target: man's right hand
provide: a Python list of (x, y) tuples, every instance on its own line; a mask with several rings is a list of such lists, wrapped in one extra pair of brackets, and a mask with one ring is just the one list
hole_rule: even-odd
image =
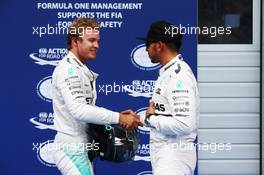
[(138, 127), (138, 125), (142, 126), (142, 122), (141, 124), (140, 119), (138, 115), (131, 110), (127, 110), (122, 112), (119, 114), (119, 124), (123, 127), (128, 129), (129, 128), (133, 128)]

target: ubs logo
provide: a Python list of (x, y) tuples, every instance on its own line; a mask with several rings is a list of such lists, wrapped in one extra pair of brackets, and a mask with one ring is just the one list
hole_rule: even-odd
[(137, 174), (138, 175), (153, 175), (152, 172), (153, 171), (144, 171)]
[(32, 145), (34, 146), (33, 150), (36, 150), (37, 157), (40, 162), (45, 165), (51, 167), (56, 167), (56, 165), (53, 158), (53, 153), (55, 146), (55, 144), (53, 140), (47, 140), (46, 142), (34, 144)]
[(160, 68), (160, 64), (156, 63), (155, 64), (151, 62), (147, 52), (145, 44), (143, 44), (136, 46), (132, 51), (130, 56), (131, 58), (131, 60), (134, 66), (142, 70), (148, 71), (150, 70), (154, 70)]
[(39, 97), (43, 100), (47, 102), (51, 102), (52, 100), (52, 80), (51, 76), (47, 76), (40, 80), (38, 84), (37, 85), (37, 93)]
[[(142, 134), (149, 134), (150, 128), (145, 126), (138, 126), (138, 132)], [(143, 108), (141, 108), (136, 111), (135, 111), (138, 115), (142, 117), (145, 116), (146, 110), (148, 108), (145, 107)]]

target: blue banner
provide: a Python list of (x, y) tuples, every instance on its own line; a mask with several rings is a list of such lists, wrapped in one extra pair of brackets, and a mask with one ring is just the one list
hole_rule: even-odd
[[(20, 174), (60, 174), (53, 161), (48, 148), (52, 147), (55, 132), (53, 124), (53, 117), (51, 83), (51, 75), (59, 60), (67, 53), (66, 44), (66, 34), (63, 28), (76, 18), (81, 17), (99, 18), (101, 29), (101, 40), (99, 52), (95, 61), (88, 62), (88, 67), (99, 75), (97, 82), (97, 105), (116, 111), (120, 111), (130, 108), (143, 116), (149, 102), (160, 65), (151, 63), (146, 52), (144, 42), (136, 40), (136, 36), (145, 36), (151, 23), (158, 20), (165, 20), (177, 25), (187, 26), (197, 26), (197, 0), (179, 1), (164, 0), (159, 2), (151, 1), (133, 1), (129, 0), (117, 1), (61, 1), (57, 0), (48, 2), (30, 0), (28, 1), (9, 1), (1, 2), (1, 13), (2, 24), (0, 29), (1, 33), (2, 62), (1, 73), (1, 85), (2, 99), (1, 103), (2, 115), (2, 123), (0, 135), (2, 141), (0, 146), (2, 151), (0, 162), (1, 174), (15, 175)], [(134, 161), (117, 164), (104, 161), (97, 160), (94, 166), (96, 175), (114, 174), (119, 175), (143, 175), (152, 174), (149, 153), (149, 127), (138, 127), (141, 140), (140, 146)], [(196, 76), (197, 70), (197, 35), (184, 35), (181, 53), (185, 60), (191, 67)], [(137, 87), (132, 90), (125, 88), (130, 86)]]

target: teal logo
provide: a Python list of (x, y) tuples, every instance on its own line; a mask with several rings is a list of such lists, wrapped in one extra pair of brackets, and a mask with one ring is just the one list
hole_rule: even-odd
[(73, 76), (74, 75), (74, 71), (73, 68), (68, 68), (68, 76)]
[(105, 125), (105, 129), (108, 131), (110, 131), (112, 128), (112, 126), (110, 125)]
[(183, 88), (183, 84), (184, 85), (182, 80), (180, 80), (176, 82), (176, 87), (179, 89)]

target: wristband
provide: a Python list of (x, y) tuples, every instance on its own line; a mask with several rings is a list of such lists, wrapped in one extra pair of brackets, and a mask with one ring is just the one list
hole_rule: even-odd
[(149, 119), (150, 121), (150, 117), (154, 114), (149, 114), (147, 115), (146, 116), (144, 122), (147, 126), (150, 126)]

